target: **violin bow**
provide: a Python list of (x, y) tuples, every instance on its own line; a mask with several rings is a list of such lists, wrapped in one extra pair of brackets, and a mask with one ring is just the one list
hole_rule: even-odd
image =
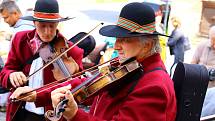
[(60, 54), (55, 57), (54, 59), (47, 63), (43, 66), (37, 70), (27, 77), (27, 80), (29, 80), (29, 78), (39, 71), (42, 70), (54, 62), (66, 53), (77, 45), (82, 41), (89, 36), (91, 32), (95, 30), (95, 29), (101, 25), (103, 25), (103, 23), (100, 23), (91, 30), (84, 36), (78, 41), (75, 43), (70, 47)]
[[(119, 58), (117, 57), (114, 58), (105, 62), (101, 64), (99, 64), (90, 68), (74, 74), (69, 77), (67, 77), (63, 79), (56, 81), (50, 83), (45, 85), (44, 86), (30, 91), (22, 94), (23, 96), (23, 97), (22, 97), (18, 99), (11, 99), (11, 102), (15, 102), (20, 101), (25, 98), (32, 96), (31, 94), (29, 95), (26, 94), (28, 94), (32, 92), (37, 90), (40, 89), (42, 90), (38, 91), (37, 94), (49, 89), (55, 87), (59, 85), (63, 82), (66, 82), (66, 80), (70, 81), (68, 79), (80, 76), (84, 73), (91, 70), (94, 70), (90, 72), (94, 72), (96, 70), (93, 68), (96, 68), (109, 62), (112, 62), (112, 64), (118, 63), (119, 62), (115, 59)], [(43, 89), (40, 88), (45, 88), (43, 87), (49, 87), (47, 88)], [(26, 96), (25, 96), (23, 95), (28, 95)], [(58, 84), (55, 84), (56, 83)], [(51, 86), (52, 85), (54, 86)]]

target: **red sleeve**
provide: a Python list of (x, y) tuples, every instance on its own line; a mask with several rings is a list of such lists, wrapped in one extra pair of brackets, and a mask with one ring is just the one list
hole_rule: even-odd
[[(52, 91), (63, 86), (65, 86), (69, 84), (71, 84), (72, 88), (76, 87), (77, 86), (81, 83), (82, 83), (84, 79), (80, 79), (76, 78), (75, 79), (68, 81), (65, 82), (60, 84), (56, 84), (56, 83), (48, 87), (42, 88), (41, 87), (38, 91), (37, 89), (37, 97), (35, 103), (36, 106), (39, 107), (50, 104), (51, 102), (51, 91)], [(83, 50), (76, 46), (73, 48), (69, 51), (68, 50), (68, 55), (72, 57), (76, 62), (79, 66), (80, 70), (83, 70), (82, 57), (83, 59)], [(70, 46), (72, 46), (72, 43), (69, 43)], [(47, 100), (44, 100), (44, 96), (45, 98)]]
[(15, 35), (11, 41), (11, 49), (10, 49), (6, 63), (3, 69), (0, 74), (0, 81), (3, 87), (10, 88), (12, 87), (11, 83), (8, 81), (10, 73), (18, 71), (21, 71), (27, 76), (29, 72), (30, 68), (30, 64), (26, 64), (27, 60), (33, 56), (33, 54), (30, 47), (29, 48), (28, 39), (26, 35), (27, 34), (34, 31), (21, 31), (23, 32), (19, 32), (16, 34)]
[(16, 56), (20, 55), (17, 53), (19, 51), (15, 49), (18, 49), (16, 48), (18, 45), (15, 40), (17, 40), (17, 36), (15, 35), (12, 41), (11, 48), (8, 55), (7, 61), (3, 69), (0, 74), (0, 81), (2, 86), (8, 88), (12, 88), (12, 86), (9, 80), (9, 77), (10, 73), (17, 71), (21, 71), (20, 63), (21, 64), (22, 64), (21, 60)]
[[(68, 81), (62, 82), (64, 83), (57, 84), (55, 83), (47, 87), (48, 86), (38, 89), (37, 91), (36, 89), (37, 95), (35, 103), (36, 107), (42, 107), (46, 105), (50, 105), (51, 101), (51, 91), (52, 91), (58, 88), (69, 85), (70, 83), (73, 89), (74, 88), (80, 84), (85, 80), (85, 78), (79, 79), (80, 78), (75, 78), (73, 79)], [(46, 97), (45, 99), (44, 101), (44, 97)]]
[[(111, 121), (132, 121), (130, 120), (137, 121), (162, 121), (166, 120), (166, 111), (165, 107), (166, 107), (167, 98), (165, 92), (161, 87), (155, 86), (150, 86), (152, 87), (148, 87), (137, 90), (131, 93), (127, 98), (123, 105), (119, 110), (117, 114), (113, 115)], [(79, 109), (75, 116), (71, 121), (103, 121), (105, 120), (95, 116), (94, 116)]]

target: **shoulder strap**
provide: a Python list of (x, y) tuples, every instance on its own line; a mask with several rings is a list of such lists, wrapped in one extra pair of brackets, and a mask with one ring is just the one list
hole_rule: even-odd
[[(136, 79), (131, 86), (128, 92), (128, 95), (133, 91), (135, 87), (138, 83), (140, 79)], [(157, 67), (153, 69), (148, 71), (145, 73), (143, 74), (145, 74), (158, 70), (162, 70), (166, 72), (166, 73), (168, 72), (164, 69), (160, 67)]]
[[(143, 69), (138, 69), (137, 71), (133, 72), (133, 75), (129, 77), (129, 82), (128, 80), (122, 81), (125, 83), (121, 84), (118, 85), (121, 85), (122, 88), (124, 84), (127, 85), (129, 83), (131, 83), (131, 85), (129, 89), (128, 88), (128, 92), (126, 96), (125, 97), (125, 98), (133, 91), (135, 87), (138, 83), (140, 79), (139, 78), (144, 74), (145, 74), (158, 70), (162, 70), (166, 72), (166, 73), (168, 72), (164, 69), (160, 67), (158, 67), (151, 70), (146, 72), (144, 72)], [(114, 88), (112, 88), (108, 91), (110, 96), (114, 97), (120, 89), (118, 88), (112, 87)]]
[(168, 72), (164, 69), (160, 67), (157, 67), (153, 69), (146, 72), (145, 74), (158, 70), (162, 70), (166, 72), (166, 73)]

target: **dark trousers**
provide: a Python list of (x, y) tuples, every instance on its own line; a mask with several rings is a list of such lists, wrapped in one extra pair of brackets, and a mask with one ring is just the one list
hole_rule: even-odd
[(21, 108), (21, 110), (20, 108), (16, 114), (16, 116), (15, 116), (13, 121), (45, 121), (45, 119), (44, 115), (39, 115), (28, 111), (23, 108)]

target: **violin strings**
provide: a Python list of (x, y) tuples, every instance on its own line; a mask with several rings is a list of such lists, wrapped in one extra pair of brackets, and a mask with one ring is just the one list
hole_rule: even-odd
[[(75, 78), (86, 74), (83, 74), (88, 71), (92, 73), (93, 72), (97, 72), (95, 71), (99, 69), (93, 69), (95, 68), (105, 64), (109, 62), (111, 62), (111, 64), (115, 64), (118, 63), (118, 60), (115, 60), (119, 57), (115, 57), (117, 58), (114, 58), (101, 64), (99, 64), (90, 68), (77, 73), (69, 77), (67, 77), (58, 81), (53, 82), (43, 86), (43, 87), (35, 89), (31, 91), (27, 92), (22, 95), (24, 95), (28, 93), (30, 93), (39, 89), (42, 89), (41, 90), (37, 92), (37, 94), (47, 90), (51, 88), (53, 88), (59, 85), (64, 82), (71, 81), (67, 79), (71, 78)], [(19, 99), (13, 99), (10, 101), (14, 102), (21, 101), (21, 100), (29, 97), (33, 95), (32, 94), (30, 95), (29, 95)], [(50, 87), (43, 89), (40, 88), (48, 87), (46, 86), (51, 86)], [(54, 85), (52, 86), (49, 85)], [(91, 70), (93, 71), (90, 71)], [(67, 81), (64, 81), (65, 80)], [(56, 83), (58, 84), (55, 84)]]
[[(95, 29), (101, 25), (105, 24), (104, 23), (100, 23), (97, 25), (92, 29), (84, 36), (75, 43), (70, 47), (56, 57), (54, 59), (47, 63), (43, 66), (41, 67), (37, 70), (27, 77), (27, 80), (29, 80), (29, 78), (39, 71), (42, 70), (54, 62), (62, 56), (67, 52), (73, 48), (86, 38), (90, 35), (91, 32), (95, 30)], [(12, 89), (14, 88), (10, 88), (10, 91), (14, 90)]]
[(86, 38), (88, 37), (91, 32), (95, 30), (98, 26), (103, 25), (103, 23), (100, 23), (97, 25), (91, 30), (83, 37), (75, 43), (70, 47), (56, 57), (54, 59), (47, 63), (43, 66), (37, 70), (27, 77), (27, 80), (33, 75), (39, 71), (42, 70), (54, 62), (66, 53), (77, 45)]

